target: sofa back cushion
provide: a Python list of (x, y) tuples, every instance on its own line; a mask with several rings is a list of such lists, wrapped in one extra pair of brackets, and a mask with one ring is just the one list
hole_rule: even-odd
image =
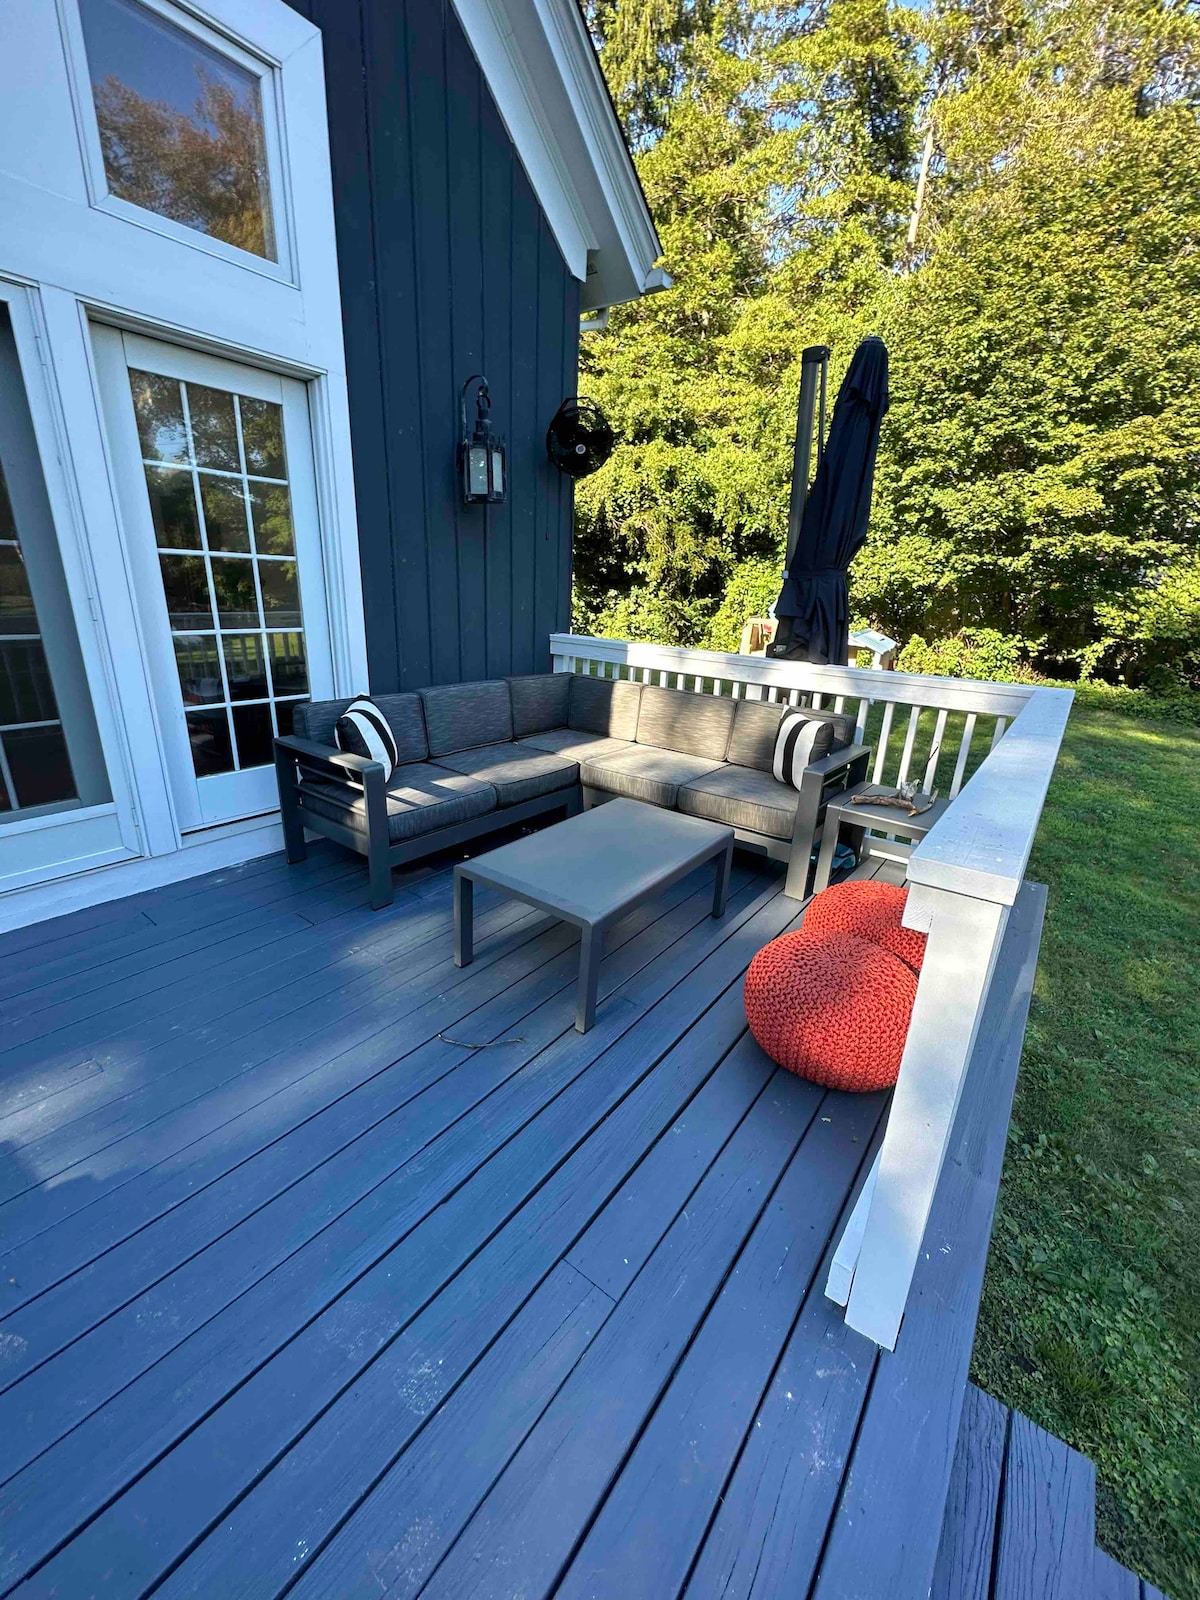
[(513, 722), (509, 687), (506, 681), (497, 680), (430, 687), (419, 691), (424, 710), (430, 756), (434, 758), (442, 754), (510, 740), (513, 736)]
[[(742, 700), (737, 702), (733, 728), (727, 755), (728, 762), (763, 771), (771, 771), (776, 735), (782, 715), (790, 707), (759, 701)], [(817, 760), (854, 742), (855, 719), (838, 713), (800, 709), (809, 717), (827, 725), (828, 730), (815, 741), (813, 759)]]
[(543, 673), (509, 677), (507, 681), (510, 689), (514, 737), (518, 738), (567, 726), (569, 695), (572, 675), (567, 673)]
[(735, 717), (727, 754), (728, 759), (731, 763), (761, 771), (771, 771), (775, 739), (784, 706), (761, 701), (739, 700), (736, 704)]
[(642, 691), (637, 730), (637, 743), (721, 762), (726, 758), (736, 703), (732, 699), (688, 691), (646, 686)]
[(642, 685), (627, 680), (611, 680), (574, 673), (570, 680), (568, 725), (575, 729), (633, 742), (636, 736)]
[[(386, 720), (396, 745), (398, 765), (425, 760), (429, 753), (421, 699), (414, 693), (389, 695), (377, 695), (370, 697)], [(335, 730), (338, 719), (352, 702), (349, 698), (296, 705), (292, 724), (296, 735), (326, 746), (338, 747)]]

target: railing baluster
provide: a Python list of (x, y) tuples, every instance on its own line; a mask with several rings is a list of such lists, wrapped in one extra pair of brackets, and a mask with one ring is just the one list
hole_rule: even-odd
[(973, 712), (967, 715), (956, 761), (949, 793), (951, 799), (957, 796), (961, 789), (968, 761), (970, 749), (977, 721), (977, 714)]
[(1007, 719), (1003, 716), (997, 716), (990, 748), (993, 751), (999, 743), (1005, 732), (1007, 727)]
[(885, 767), (885, 762), (894, 716), (895, 706), (894, 702), (888, 702), (885, 707), (872, 778), (873, 783), (878, 784), (882, 783)]
[(843, 714), (845, 709), (845, 696), (836, 696), (834, 702), (834, 710), (835, 714)]
[(921, 713), (921, 707), (914, 706), (910, 713), (909, 723), (903, 748), (900, 767), (897, 778), (897, 784), (903, 784), (907, 779)]
[(866, 698), (859, 698), (854, 738), (854, 742), (860, 744), (864, 742), (865, 738), (867, 720), (872, 702)]
[(922, 786), (926, 793), (932, 793), (934, 785), (949, 712), (942, 708), (937, 716), (931, 749), (924, 775)]

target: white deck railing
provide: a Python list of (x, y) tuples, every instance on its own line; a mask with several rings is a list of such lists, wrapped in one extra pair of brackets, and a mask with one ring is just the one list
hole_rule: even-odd
[(918, 775), (927, 790), (943, 786), (953, 803), (908, 859), (906, 924), (927, 933), (928, 941), (902, 1063), (881, 1150), (835, 1253), (826, 1293), (846, 1308), (847, 1323), (888, 1349), (894, 1348), (1009, 909), (1019, 892), (1073, 698), (1069, 690), (837, 667), (570, 635), (551, 635), (554, 670), (626, 677), (701, 693), (796, 703), (803, 694), (816, 706), (854, 714), (859, 740), (873, 744), (872, 780), (893, 783)]

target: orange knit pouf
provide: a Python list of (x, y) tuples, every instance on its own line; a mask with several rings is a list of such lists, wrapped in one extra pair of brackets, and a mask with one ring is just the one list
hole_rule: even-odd
[(871, 880), (851, 880), (831, 886), (815, 896), (804, 915), (803, 930), (813, 937), (850, 933), (889, 950), (917, 972), (921, 969), (927, 938), (925, 934), (903, 927), (902, 918), (908, 891), (903, 887)]
[(891, 1087), (897, 1079), (917, 986), (915, 973), (894, 954), (852, 933), (815, 937), (804, 928), (773, 940), (753, 957), (745, 981), (745, 1007), (750, 1029), (763, 1050), (782, 1067), (825, 1087), (862, 1092)]

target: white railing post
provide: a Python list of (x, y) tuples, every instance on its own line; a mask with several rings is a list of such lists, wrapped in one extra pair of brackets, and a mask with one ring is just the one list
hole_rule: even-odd
[(846, 1305), (846, 1322), (887, 1349), (894, 1348), (951, 1131), (1009, 907), (941, 890), (911, 889), (904, 923), (927, 930), (928, 941), (898, 1081), (894, 1095)]
[(828, 1296), (846, 1307), (847, 1324), (891, 1350), (895, 1345), (1009, 912), (1020, 889), (1071, 704), (1070, 691), (1036, 689), (1005, 735), (999, 737), (971, 781), (909, 858), (909, 894), (903, 921), (928, 935), (910, 1026), (876, 1172), (837, 1244), (827, 1286)]

